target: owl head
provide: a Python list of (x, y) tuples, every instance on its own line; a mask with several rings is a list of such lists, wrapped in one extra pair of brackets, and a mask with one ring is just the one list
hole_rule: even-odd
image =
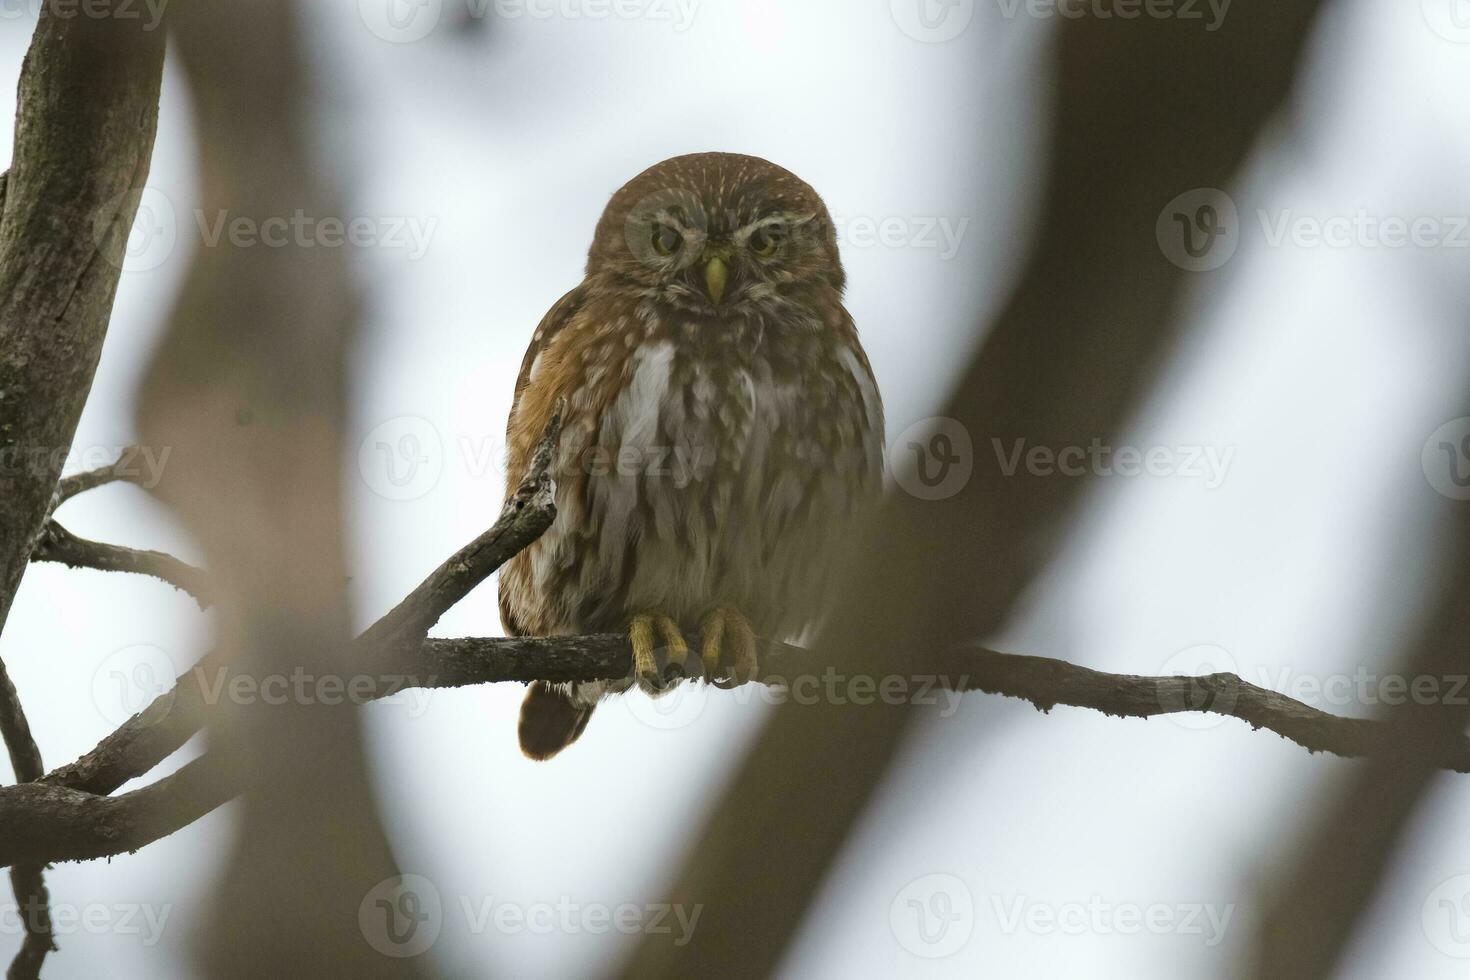
[(819, 195), (803, 180), (764, 159), (731, 153), (703, 153), (670, 158), (635, 177), (614, 195), (600, 221), (589, 256), (587, 275), (621, 288), (633, 286), (689, 312), (716, 315), (749, 312), (787, 302), (810, 302), (815, 294), (841, 294), (845, 281), (831, 216)]

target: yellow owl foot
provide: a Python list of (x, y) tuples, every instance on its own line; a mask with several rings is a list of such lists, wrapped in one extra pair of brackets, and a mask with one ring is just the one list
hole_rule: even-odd
[[(633, 616), (627, 629), (633, 652), (633, 674), (639, 685), (653, 691), (664, 691), (674, 681), (687, 675), (688, 646), (677, 624), (669, 617), (659, 614), (646, 613)], [(666, 665), (661, 671), (656, 653), (660, 646), (664, 648)]]
[[(706, 677), (715, 685), (722, 688), (736, 687), (756, 679), (758, 672), (757, 643), (755, 633), (743, 614), (731, 607), (723, 606), (710, 611), (702, 622), (702, 658)], [(721, 673), (721, 667), (727, 661), (730, 668), (728, 676)]]

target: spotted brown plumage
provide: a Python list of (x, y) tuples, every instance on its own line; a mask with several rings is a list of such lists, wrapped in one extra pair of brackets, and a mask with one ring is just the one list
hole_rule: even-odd
[(596, 229), (584, 281), (560, 300), (539, 324), (524, 360), (508, 425), (508, 488), (518, 485), (536, 440), (560, 398), (567, 403), (555, 469), (558, 516), (547, 534), (505, 566), (499, 583), (504, 627), (515, 635), (553, 635), (628, 630), (634, 649), (634, 676), (623, 682), (532, 686), (521, 714), (520, 739), (527, 756), (547, 759), (579, 737), (598, 699), (638, 683), (653, 694), (664, 689), (673, 667), (691, 674), (686, 636), (699, 636), (702, 670), (741, 682), (756, 674), (754, 638), (795, 639), (825, 614), (842, 545), (880, 490), (883, 421), (877, 385), (841, 296), (845, 281), (830, 215), (816, 192), (794, 175), (761, 159), (733, 154), (711, 153), (672, 158), (637, 176), (614, 195)]

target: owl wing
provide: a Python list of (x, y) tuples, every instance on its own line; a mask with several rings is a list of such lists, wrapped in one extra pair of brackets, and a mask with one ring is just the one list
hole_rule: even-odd
[[(522, 418), (523, 396), (529, 387), (538, 359), (554, 339), (578, 313), (584, 302), (584, 288), (579, 286), (560, 298), (544, 316), (535, 331), (524, 357), (515, 386), (512, 405), (507, 426), (507, 497), (518, 486), (525, 473), (527, 457), (524, 435), (526, 427)], [(513, 614), (508, 599), (509, 583), (503, 573), (499, 585), (500, 608), (503, 624), (510, 635), (527, 635)], [(533, 430), (539, 432), (544, 427), (545, 419), (537, 419)]]
[[(580, 285), (567, 293), (545, 314), (533, 335), (524, 357), (516, 383), (508, 427), (508, 431), (515, 427), (522, 395), (528, 386), (538, 358), (551, 342), (572, 319), (583, 305), (584, 287)], [(521, 477), (517, 474), (512, 483), (512, 487)]]

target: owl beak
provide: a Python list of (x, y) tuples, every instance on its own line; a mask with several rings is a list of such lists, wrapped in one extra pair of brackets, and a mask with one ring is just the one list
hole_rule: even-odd
[(728, 282), (728, 267), (722, 257), (718, 255), (713, 255), (707, 260), (705, 271), (705, 278), (708, 294), (715, 305), (720, 304), (726, 291)]

